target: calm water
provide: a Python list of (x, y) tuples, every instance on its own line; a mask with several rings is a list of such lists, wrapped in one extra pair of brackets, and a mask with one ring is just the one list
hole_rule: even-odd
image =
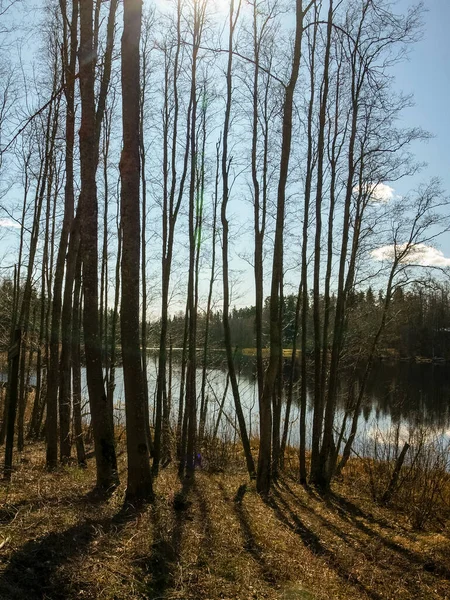
[[(423, 426), (433, 429), (437, 434), (450, 438), (450, 368), (446, 365), (399, 363), (379, 363), (374, 366), (366, 388), (365, 398), (358, 424), (359, 431), (370, 436), (378, 429), (382, 432), (388, 431), (392, 425), (400, 425), (404, 432)], [(257, 390), (252, 364), (247, 363), (240, 366), (239, 385), (241, 400), (250, 434), (257, 434), (259, 425)], [(216, 421), (226, 384), (226, 371), (221, 368), (212, 368), (207, 371), (206, 395), (208, 399), (208, 411), (207, 426), (213, 428)], [(234, 435), (235, 420), (233, 395), (229, 386), (224, 407), (224, 415), (221, 421), (221, 430), (223, 434)], [(122, 369), (117, 367), (116, 374), (115, 402), (117, 422), (124, 422), (124, 393)], [(172, 373), (172, 415), (177, 412), (181, 374), (181, 367), (174, 354), (174, 361)], [(151, 408), (156, 392), (157, 354), (151, 353), (148, 360), (149, 400)], [(299, 410), (296, 401), (299, 393), (294, 393), (294, 404), (291, 413), (290, 443), (298, 444)], [(345, 381), (340, 391), (338, 401), (337, 426), (339, 427), (345, 412), (345, 406), (348, 390)], [(308, 394), (307, 431), (309, 431), (312, 418), (312, 384)], [(200, 368), (197, 373), (197, 392), (200, 396), (202, 373)], [(83, 372), (83, 388), (86, 395), (85, 410), (87, 410), (87, 391)], [(0, 374), (0, 381), (7, 378), (5, 374)], [(35, 383), (33, 376), (30, 383)]]
[[(374, 367), (366, 388), (365, 398), (358, 424), (359, 429), (369, 434), (377, 428), (383, 431), (389, 430), (391, 426), (399, 424), (406, 431), (414, 427), (427, 426), (442, 435), (450, 436), (450, 369), (446, 365), (396, 363), (396, 364), (378, 363)], [(252, 368), (247, 364), (241, 368), (239, 376), (239, 385), (241, 400), (249, 429), (251, 434), (257, 434), (259, 421), (256, 383)], [(226, 384), (226, 371), (219, 368), (208, 369), (206, 392), (208, 399), (208, 423), (211, 428), (216, 421)], [(233, 396), (229, 387), (225, 403), (225, 416), (222, 420), (222, 425), (228, 432), (232, 431), (235, 421)], [(124, 390), (121, 369), (117, 369), (115, 397), (117, 419), (123, 419)], [(157, 359), (155, 355), (149, 358), (148, 370), (150, 406), (152, 406), (156, 391)], [(181, 373), (181, 365), (175, 363), (173, 367), (172, 386), (173, 410), (177, 411)], [(292, 407), (291, 419), (290, 441), (294, 444), (298, 443), (299, 410), (297, 405)], [(345, 384), (341, 388), (338, 404), (338, 425), (341, 421), (345, 410), (345, 403), (348, 393)], [(307, 431), (312, 420), (312, 394), (308, 393)], [(197, 374), (197, 393), (200, 394), (201, 378), (201, 369)]]

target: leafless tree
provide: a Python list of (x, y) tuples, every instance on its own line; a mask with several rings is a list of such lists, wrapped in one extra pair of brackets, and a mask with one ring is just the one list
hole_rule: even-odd
[(144, 386), (140, 348), (139, 321), (140, 227), (140, 144), (139, 140), (140, 124), (140, 52), (139, 47), (141, 34), (142, 4), (140, 0), (124, 0), (124, 24), (121, 49), (122, 57), (122, 107), (123, 145), (120, 163), (121, 187), (122, 262), (121, 271), (122, 278), (121, 297), (121, 333), (125, 396), (126, 422), (128, 431), (133, 434), (127, 435), (128, 478), (127, 483), (126, 501), (132, 503), (153, 500), (153, 493), (148, 434), (145, 424), (146, 417)]

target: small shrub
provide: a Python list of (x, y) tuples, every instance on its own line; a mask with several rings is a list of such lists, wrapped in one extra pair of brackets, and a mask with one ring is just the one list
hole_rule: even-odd
[[(440, 526), (444, 524), (450, 513), (450, 441), (439, 432), (424, 427), (403, 432), (398, 426), (385, 433), (377, 429), (371, 439), (370, 443), (366, 441), (363, 464), (367, 475), (371, 495), (374, 500), (380, 503), (388, 502), (405, 514), (413, 527), (417, 529), (422, 529), (431, 522)], [(395, 476), (395, 472), (398, 459), (405, 444), (409, 445), (404, 461)]]

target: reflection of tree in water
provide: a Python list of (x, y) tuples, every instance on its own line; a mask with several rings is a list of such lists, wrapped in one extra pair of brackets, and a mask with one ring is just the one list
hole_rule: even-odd
[[(375, 419), (380, 424), (384, 419), (395, 424), (405, 422), (415, 425), (423, 425), (443, 429), (450, 427), (450, 374), (445, 365), (379, 362), (374, 365), (367, 384), (364, 403), (361, 409), (360, 427), (363, 421), (369, 423)], [(258, 422), (258, 407), (256, 389), (256, 366), (254, 357), (236, 353), (236, 364), (242, 398), (247, 419), (250, 411), (253, 434)], [(208, 369), (209, 416), (215, 417), (226, 385), (226, 366), (224, 362), (224, 352), (215, 349), (210, 351), (210, 365)], [(346, 374), (342, 373), (338, 397), (338, 408), (341, 414), (350, 407), (351, 413), (351, 387), (359, 384), (354, 380), (362, 377), (363, 369), (356, 373), (350, 368)], [(313, 404), (313, 386), (314, 376), (312, 362), (308, 370), (308, 421), (311, 417)], [(178, 356), (174, 351), (173, 378), (173, 396), (177, 397), (180, 377)], [(156, 367), (149, 361), (150, 398), (153, 397), (153, 385)], [(297, 382), (294, 388), (294, 407), (293, 420), (298, 409), (299, 381), (295, 378)], [(231, 397), (226, 404), (227, 414), (233, 419), (233, 407)], [(290, 361), (287, 358), (285, 365), (287, 374)], [(198, 377), (201, 371), (199, 367)]]
[[(413, 425), (423, 425), (436, 427), (441, 429), (450, 426), (450, 373), (444, 365), (405, 363), (392, 363), (380, 362), (373, 366), (366, 388), (365, 401), (362, 407), (362, 416), (367, 423), (374, 415), (377, 421), (383, 418), (389, 417), (394, 424), (404, 420)], [(348, 403), (350, 388), (353, 383), (354, 373), (349, 371), (348, 379), (342, 376), (338, 398), (338, 408), (345, 410)], [(241, 377), (256, 385), (254, 374), (255, 368), (253, 359), (246, 357), (242, 357), (239, 366)], [(313, 372), (308, 374), (308, 390), (310, 410), (312, 409), (313, 385)], [(362, 377), (363, 369), (356, 376)]]
[(389, 415), (394, 423), (405, 420), (412, 424), (432, 426), (440, 428), (447, 428), (450, 422), (449, 404), (450, 392), (450, 375), (446, 366), (427, 364), (419, 365), (406, 363), (392, 364), (383, 363), (374, 366), (367, 385), (367, 394), (366, 407), (374, 407), (377, 418), (381, 415)]

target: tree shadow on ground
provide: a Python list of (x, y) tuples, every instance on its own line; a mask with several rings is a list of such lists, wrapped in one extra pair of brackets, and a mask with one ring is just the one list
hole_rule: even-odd
[[(247, 488), (247, 484), (242, 484), (238, 489), (233, 499), (234, 511), (240, 526), (244, 542), (243, 546), (244, 550), (250, 554), (259, 567), (262, 577), (266, 583), (272, 586), (276, 585), (277, 581), (276, 575), (264, 557), (263, 549), (256, 539), (252, 530), (246, 509), (243, 505), (243, 501)], [(219, 486), (226, 500), (228, 499), (221, 483)]]
[[(398, 585), (402, 589), (406, 586), (412, 597), (422, 598), (427, 597), (421, 582), (427, 572), (440, 577), (443, 585), (449, 574), (446, 566), (439, 562), (402, 545), (390, 537), (395, 532), (390, 524), (383, 519), (366, 512), (360, 507), (335, 493), (329, 493), (323, 496), (313, 488), (304, 487), (311, 501), (307, 502), (299, 493), (294, 492), (286, 481), (282, 481), (279, 488), (274, 488), (268, 502), (273, 509), (276, 517), (298, 535), (314, 554), (324, 557), (329, 565), (342, 577), (357, 587), (369, 597), (375, 600), (385, 597), (373, 589), (377, 569), (384, 572), (383, 581), (389, 579), (392, 587)], [(364, 556), (366, 568), (362, 570), (357, 568), (355, 576), (352, 563), (358, 564), (358, 555)], [(308, 527), (303, 523), (305, 512), (308, 516)], [(328, 511), (323, 512), (324, 505)]]
[(197, 562), (197, 566), (201, 568), (207, 565), (214, 551), (215, 541), (215, 537), (213, 524), (207, 502), (204, 494), (200, 486), (194, 480), (192, 487), (193, 492), (195, 495), (197, 505), (199, 509), (200, 523), (201, 533), (202, 537), (200, 546), (200, 550)]
[(117, 488), (113, 487), (107, 490), (101, 490), (94, 488), (87, 493), (76, 493), (70, 496), (63, 497), (57, 494), (52, 496), (36, 497), (28, 498), (12, 503), (5, 502), (0, 509), (0, 526), (9, 525), (17, 518), (20, 513), (24, 510), (29, 514), (37, 511), (43, 508), (48, 508), (62, 506), (68, 506), (84, 508), (95, 505), (100, 505), (109, 500)]
[(107, 532), (112, 530), (118, 531), (130, 520), (136, 516), (129, 511), (121, 511), (114, 516), (102, 519), (85, 519), (62, 531), (53, 532), (28, 542), (11, 556), (7, 566), (0, 576), (0, 598), (11, 600), (40, 600), (44, 598), (55, 600), (66, 600), (75, 597), (77, 593), (72, 584), (60, 571), (61, 567), (85, 552), (100, 530)]
[(151, 508), (151, 515), (153, 526), (153, 540), (150, 556), (137, 561), (136, 565), (151, 577), (151, 582), (146, 591), (147, 598), (164, 598), (168, 590), (176, 586), (175, 574), (181, 555), (181, 548), (185, 523), (192, 518), (189, 511), (191, 504), (189, 498), (190, 492), (194, 485), (194, 477), (182, 479), (182, 488), (175, 496), (173, 502), (174, 519), (173, 528), (169, 529), (167, 520), (164, 516), (161, 505), (157, 500)]
[(387, 549), (401, 555), (410, 563), (420, 566), (425, 570), (434, 572), (444, 579), (450, 580), (450, 569), (443, 564), (433, 561), (433, 566), (425, 555), (421, 555), (382, 535), (379, 531), (375, 531), (357, 518), (358, 517), (365, 519), (375, 524), (381, 525), (380, 521), (365, 513), (353, 503), (347, 499), (335, 493), (331, 493), (325, 499), (327, 506), (338, 513), (341, 518), (348, 520), (351, 524), (362, 532), (371, 537), (376, 536)]
[(356, 587), (371, 600), (382, 600), (382, 596), (375, 591), (370, 589), (354, 576), (345, 564), (342, 553), (338, 554), (324, 544), (314, 530), (303, 523), (299, 516), (294, 512), (278, 490), (274, 488), (271, 495), (265, 499), (266, 503), (271, 507), (277, 519), (297, 535), (298, 535), (307, 548), (314, 554), (325, 559), (328, 564), (343, 580), (347, 581)]

